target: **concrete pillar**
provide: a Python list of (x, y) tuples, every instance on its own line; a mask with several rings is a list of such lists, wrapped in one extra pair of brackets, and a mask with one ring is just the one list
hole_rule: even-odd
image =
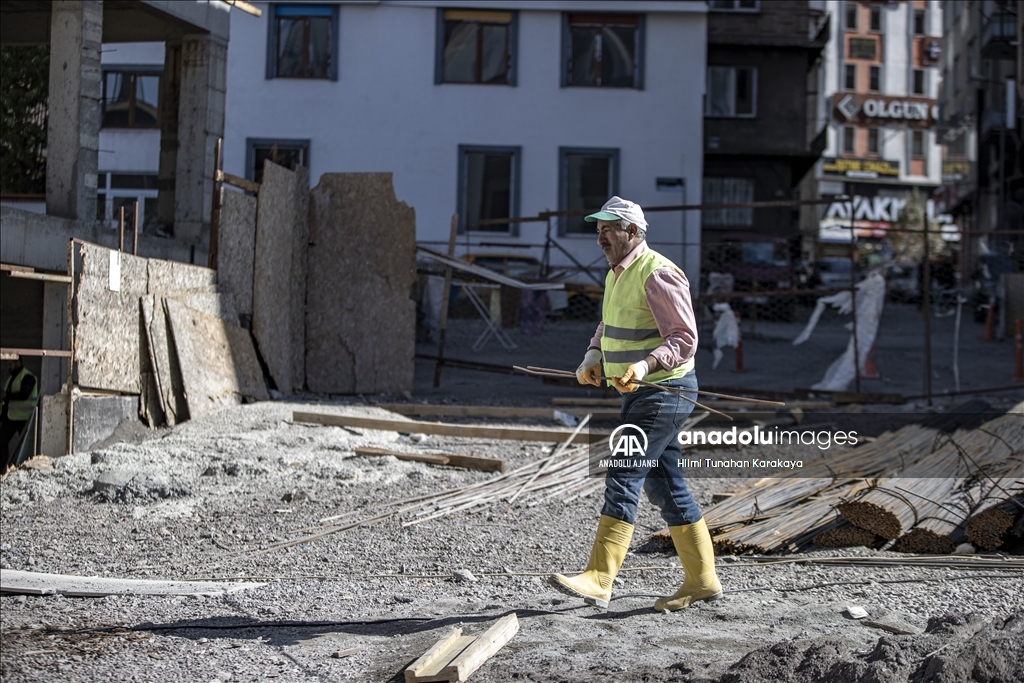
[(160, 149), (158, 175), (157, 222), (167, 233), (171, 233), (175, 220), (175, 192), (178, 150), (179, 144), (178, 137), (182, 47), (180, 41), (166, 41), (164, 67), (161, 81), (160, 104)]
[(98, 138), (100, 119), (101, 78), (100, 51), (102, 38), (103, 0), (55, 0), (51, 6), (46, 183), (47, 214), (92, 222), (96, 220), (98, 154)]
[[(42, 349), (64, 349), (67, 341), (67, 285), (62, 283), (44, 282), (43, 287)], [(60, 357), (45, 357), (41, 359), (39, 396), (59, 393), (66, 378), (67, 359)]]
[(174, 234), (177, 238), (196, 243), (208, 240), (210, 216), (212, 207), (212, 180), (215, 139), (223, 136), (226, 86), (227, 42), (208, 35), (187, 35), (182, 38), (181, 52), (180, 93), (175, 188)]

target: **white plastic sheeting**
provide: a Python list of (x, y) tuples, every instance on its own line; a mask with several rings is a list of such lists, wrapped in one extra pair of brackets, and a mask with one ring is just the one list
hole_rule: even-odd
[(739, 322), (735, 314), (727, 303), (719, 303), (712, 306), (717, 318), (713, 333), (715, 344), (714, 353), (713, 369), (717, 367), (724, 355), (722, 349), (728, 347), (737, 347), (740, 341), (740, 331)]
[[(875, 272), (856, 285), (856, 349), (861, 373), (865, 374), (865, 363), (877, 334), (885, 297), (885, 279), (880, 273)], [(854, 335), (851, 333), (850, 340), (844, 353), (830, 365), (821, 381), (810, 388), (823, 391), (845, 391), (855, 377), (855, 357)], [(851, 292), (845, 291), (833, 295), (819, 298), (814, 311), (806, 327), (793, 342), (794, 346), (801, 344), (810, 337), (826, 307), (830, 305), (838, 309), (839, 313), (845, 315), (851, 312), (853, 305)], [(845, 327), (852, 330), (853, 326), (852, 322)]]

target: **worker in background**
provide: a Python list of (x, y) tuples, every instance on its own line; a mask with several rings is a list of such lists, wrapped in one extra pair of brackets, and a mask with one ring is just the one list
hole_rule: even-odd
[(15, 356), (8, 364), (9, 378), (5, 381), (0, 412), (0, 442), (2, 442), (3, 460), (3, 474), (16, 464), (17, 449), (12, 453), (10, 449), (10, 440), (22, 430), (31, 417), (38, 398), (38, 383), (36, 377), (23, 366), (20, 356)]
[[(558, 590), (605, 609), (611, 597), (611, 587), (630, 545), (641, 487), (662, 512), (685, 572), (685, 580), (673, 596), (656, 600), (655, 610), (679, 610), (699, 600), (717, 599), (723, 592), (715, 572), (712, 540), (701, 513), (688, 488), (676, 461), (682, 454), (676, 437), (694, 405), (666, 391), (638, 384), (640, 380), (679, 390), (695, 401), (698, 384), (694, 370), (698, 334), (686, 276), (671, 260), (649, 248), (646, 242), (647, 223), (640, 205), (613, 195), (598, 212), (584, 218), (596, 223), (598, 241), (611, 267), (605, 282), (602, 320), (576, 373), (578, 382), (600, 387), (603, 376), (622, 394), (621, 422), (642, 428), (648, 440), (644, 457), (629, 461), (628, 467), (609, 467), (606, 477), (605, 499), (593, 547), (585, 572), (574, 577), (553, 574), (549, 582)], [(641, 466), (657, 460), (657, 467)]]

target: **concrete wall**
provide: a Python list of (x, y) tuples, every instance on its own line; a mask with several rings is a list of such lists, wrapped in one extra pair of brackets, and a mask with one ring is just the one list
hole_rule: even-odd
[[(677, 203), (680, 196), (655, 192), (657, 176), (685, 177), (689, 203), (700, 202), (702, 163), (701, 126), (705, 71), (705, 6), (704, 2), (515, 3), (519, 11), (518, 86), (434, 84), (436, 9), (433, 3), (341, 4), (339, 81), (264, 78), (269, 11), (258, 19), (240, 12), (232, 13), (224, 155), (225, 171), (245, 176), (246, 138), (310, 138), (310, 175), (314, 182), (325, 172), (394, 172), (395, 193), (417, 210), (417, 240), (446, 242), (452, 213), (457, 210), (458, 148), (459, 144), (522, 146), (520, 216), (558, 208), (558, 150), (560, 146), (620, 148), (620, 194), (643, 204)], [(645, 90), (618, 90), (560, 87), (562, 10), (646, 12)], [(650, 215), (650, 240), (681, 240), (681, 214)], [(593, 238), (585, 236), (561, 240), (585, 264), (602, 256)], [(543, 243), (545, 224), (523, 224), (519, 238), (489, 235), (485, 239), (522, 243)], [(681, 258), (680, 247), (663, 249), (670, 258)], [(696, 250), (690, 249), (693, 259), (686, 267), (696, 268)], [(699, 230), (691, 230), (690, 241), (699, 239)], [(475, 2), (472, 7), (489, 7), (489, 2)]]

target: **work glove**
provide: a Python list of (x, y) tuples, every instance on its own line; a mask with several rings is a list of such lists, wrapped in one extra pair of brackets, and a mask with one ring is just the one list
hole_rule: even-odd
[(612, 378), (615, 389), (622, 393), (629, 393), (635, 391), (640, 385), (638, 382), (644, 378), (650, 369), (645, 359), (629, 366), (620, 378)]
[(601, 368), (602, 355), (601, 351), (597, 349), (589, 349), (587, 352), (583, 361), (576, 371), (576, 376), (579, 383), (583, 385), (592, 385), (597, 387), (601, 387), (601, 380), (597, 378), (601, 375), (602, 366)]

